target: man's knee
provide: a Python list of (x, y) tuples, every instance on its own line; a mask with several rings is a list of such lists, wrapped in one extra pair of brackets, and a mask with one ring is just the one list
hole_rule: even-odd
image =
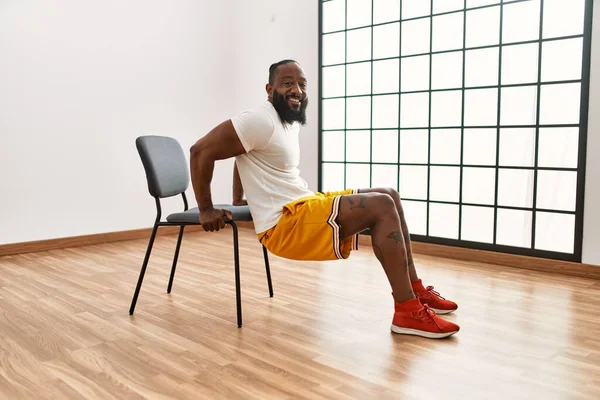
[(371, 203), (371, 207), (373, 207), (373, 211), (377, 214), (381, 214), (385, 215), (391, 212), (396, 212), (396, 206), (394, 198), (390, 194), (386, 193), (378, 193), (372, 197), (373, 201)]
[(400, 201), (400, 197), (399, 193), (396, 189), (392, 188), (382, 188), (381, 193), (389, 195), (394, 201), (399, 203)]

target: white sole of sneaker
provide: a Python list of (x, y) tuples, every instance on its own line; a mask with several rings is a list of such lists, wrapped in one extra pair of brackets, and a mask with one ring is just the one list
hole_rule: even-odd
[(448, 337), (453, 335), (459, 331), (455, 331), (447, 333), (435, 333), (406, 328), (398, 327), (394, 325), (391, 325), (391, 331), (398, 334), (402, 334), (413, 335), (434, 339), (439, 339)]
[(441, 315), (448, 314), (453, 312), (457, 310), (443, 310), (439, 309), (431, 308), (436, 314)]

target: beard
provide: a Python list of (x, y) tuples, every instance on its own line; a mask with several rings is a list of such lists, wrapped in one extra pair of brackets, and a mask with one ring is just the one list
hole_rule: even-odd
[[(308, 99), (301, 100), (301, 98), (293, 95), (281, 95), (275, 91), (273, 93), (272, 102), (274, 107), (278, 113), (282, 123), (291, 125), (295, 122), (299, 122), (302, 126), (306, 124), (306, 109), (308, 105)], [(300, 99), (300, 106), (297, 110), (289, 106), (288, 100), (294, 97)]]

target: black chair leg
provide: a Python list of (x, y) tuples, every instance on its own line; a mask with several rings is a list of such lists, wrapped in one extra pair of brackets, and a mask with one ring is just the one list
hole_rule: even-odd
[(139, 294), (147, 266), (155, 238), (158, 228), (158, 224), (155, 223), (152, 232), (147, 249), (140, 273), (138, 281), (136, 288), (129, 311), (129, 315), (133, 315)]
[(237, 317), (238, 328), (241, 328), (242, 324), (242, 314), (241, 299), (240, 276), (239, 248), (238, 233), (238, 229), (236, 224), (232, 221), (226, 222), (231, 225), (233, 230), (234, 253), (235, 275), (236, 295)]
[(268, 252), (265, 246), (263, 244), (263, 250), (265, 265), (267, 278), (270, 298), (271, 297), (273, 297), (273, 290), (271, 276), (270, 271), (270, 267), (268, 255)]
[(167, 290), (167, 293), (171, 293), (172, 286), (176, 268), (180, 248), (184, 231), (185, 226), (181, 226), (179, 232), (178, 239), (176, 247), (172, 266), (169, 282)]

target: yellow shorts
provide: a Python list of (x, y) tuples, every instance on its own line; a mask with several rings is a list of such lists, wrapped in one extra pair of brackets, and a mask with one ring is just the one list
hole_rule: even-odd
[(340, 239), (340, 227), (336, 221), (339, 211), (340, 200), (342, 195), (354, 194), (358, 191), (350, 189), (344, 191), (320, 193), (316, 191), (315, 196), (305, 197), (297, 200), (284, 206), (282, 216), (275, 226), (264, 232), (258, 234), (258, 239), (271, 253), (284, 258), (296, 260), (306, 260), (321, 261), (341, 259), (347, 259), (351, 251), (358, 249), (358, 233), (345, 240)]

